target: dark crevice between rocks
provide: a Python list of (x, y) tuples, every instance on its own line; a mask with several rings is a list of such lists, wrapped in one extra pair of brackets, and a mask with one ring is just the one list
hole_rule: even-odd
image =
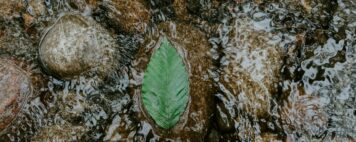
[(107, 93), (115, 93), (117, 92), (122, 93), (126, 92), (126, 88), (125, 90), (117, 90), (111, 86), (121, 85), (120, 84), (122, 83), (120, 81), (123, 76), (122, 75), (128, 74), (128, 69), (130, 69), (131, 63), (139, 49), (138, 47), (141, 47), (138, 45), (142, 44), (143, 37), (142, 39), (141, 35), (134, 36), (118, 35), (117, 39), (117, 43), (120, 47), (117, 52), (119, 52), (116, 54), (120, 54), (120, 58), (118, 62), (120, 64), (115, 66), (116, 70), (112, 75), (107, 75), (109, 76), (105, 78), (104, 82), (105, 82), (99, 89)]
[(112, 21), (108, 16), (109, 12), (110, 13), (109, 9), (105, 6), (103, 5), (99, 5), (99, 7), (95, 10), (94, 10), (92, 15), (94, 19), (95, 20), (108, 30), (111, 32), (117, 33), (121, 33), (125, 35), (132, 35), (132, 34), (125, 31), (117, 23), (117, 22)]

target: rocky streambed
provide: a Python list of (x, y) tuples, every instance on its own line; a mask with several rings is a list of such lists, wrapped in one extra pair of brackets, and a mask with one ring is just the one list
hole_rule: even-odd
[[(356, 2), (348, 0), (195, 0), (22, 0), (2, 0), (0, 4), (0, 141), (205, 141), (356, 141)], [(168, 76), (175, 76), (164, 70), (166, 66), (180, 66), (176, 60), (180, 60), (187, 79), (186, 90), (178, 90), (178, 94), (187, 91), (186, 102), (170, 93), (182, 84), (184, 76), (179, 76), (174, 80), (161, 79)], [(158, 80), (147, 83), (152, 86), (160, 84), (152, 93), (154, 97), (148, 103), (155, 104), (150, 107), (142, 99), (146, 92), (143, 88), (147, 74), (153, 60), (157, 60), (157, 73), (152, 76)], [(162, 119), (177, 116), (175, 124), (169, 127), (162, 127), (154, 115), (158, 115)], [(165, 114), (167, 110), (176, 109), (170, 105), (180, 107), (183, 112), (172, 110), (172, 114)], [(157, 50), (170, 45), (170, 54)], [(174, 97), (161, 101), (162, 95), (170, 95)], [(167, 59), (155, 59), (156, 53)], [(160, 110), (158, 114), (146, 109), (155, 109)]]

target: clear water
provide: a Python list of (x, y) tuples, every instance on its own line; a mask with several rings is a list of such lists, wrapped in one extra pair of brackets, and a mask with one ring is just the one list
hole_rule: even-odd
[[(316, 1), (298, 0), (259, 1), (249, 2), (241, 0), (218, 2), (214, 0), (201, 2), (201, 11), (190, 11), (193, 20), (187, 20), (177, 13), (172, 13), (173, 6), (147, 6), (152, 16), (143, 34), (125, 33), (108, 21), (105, 8), (112, 6), (110, 0), (97, 1), (103, 6), (90, 6), (89, 1), (49, 0), (23, 0), (22, 15), (13, 14), (11, 18), (4, 16), (0, 21), (0, 52), (0, 56), (6, 58), (15, 58), (25, 64), (28, 72), (36, 84), (33, 92), (17, 117), (0, 136), (0, 141), (154, 141), (332, 141), (356, 141), (356, 89), (356, 2), (352, 0)], [(204, 96), (213, 99), (208, 104), (200, 106), (212, 112), (206, 120), (209, 125), (196, 125), (184, 127), (190, 131), (199, 131), (206, 130), (203, 137), (194, 137), (184, 134), (171, 138), (160, 133), (148, 120), (139, 115), (141, 110), (137, 97), (137, 88), (142, 82), (144, 68), (139, 64), (145, 64), (148, 57), (138, 58), (142, 51), (147, 52), (154, 47), (156, 41), (152, 38), (160, 34), (161, 23), (169, 23), (168, 34), (179, 34), (179, 25), (191, 26), (205, 34), (210, 46), (207, 50), (202, 52), (210, 57), (213, 63), (206, 70), (195, 74), (203, 80), (212, 80), (208, 86), (215, 92)], [(62, 80), (51, 76), (44, 72), (38, 59), (38, 49), (40, 40), (46, 28), (53, 24), (61, 13), (66, 12), (77, 12), (95, 19), (97, 23), (106, 28), (117, 41), (123, 58), (104, 82), (96, 74), (71, 80)], [(24, 26), (23, 14), (36, 15), (39, 4), (43, 4), (45, 13), (36, 17), (31, 24)], [(182, 56), (187, 56), (190, 51), (181, 51)], [(199, 118), (192, 114), (185, 119)], [(157, 2), (153, 0), (149, 3)]]

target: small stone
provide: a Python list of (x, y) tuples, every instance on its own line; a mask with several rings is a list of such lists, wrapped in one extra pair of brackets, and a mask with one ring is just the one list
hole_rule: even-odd
[(44, 36), (40, 44), (39, 57), (46, 71), (51, 74), (62, 79), (71, 79), (90, 71), (95, 71), (99, 73), (99, 75), (104, 76), (112, 67), (115, 64), (114, 59), (114, 55), (119, 55), (114, 53), (116, 44), (114, 39), (109, 35), (110, 34), (91, 19), (82, 16), (77, 14), (65, 14), (58, 19), (58, 20), (49, 30)]
[(32, 89), (31, 80), (28, 76), (25, 71), (21, 69), (7, 60), (0, 59), (0, 131), (4, 129), (15, 119), (17, 115), (21, 110), (21, 109), (27, 98), (28, 97), (32, 94)]
[(45, 142), (59, 141), (72, 142), (76, 141), (80, 141), (81, 139), (88, 130), (85, 127), (81, 126), (75, 126), (67, 124), (62, 124), (64, 125), (54, 125), (45, 127), (41, 129), (36, 133), (34, 137), (31, 138), (31, 141), (36, 142), (40, 142), (47, 141)]

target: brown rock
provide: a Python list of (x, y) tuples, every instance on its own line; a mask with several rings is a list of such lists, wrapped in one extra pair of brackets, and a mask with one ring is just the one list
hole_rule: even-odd
[(31, 80), (28, 76), (25, 71), (21, 69), (17, 66), (13, 64), (9, 61), (8, 60), (0, 59), (0, 131), (4, 129), (15, 119), (17, 115), (21, 110), (22, 107), (26, 100), (32, 93), (32, 89)]
[(187, 7), (188, 5), (186, 0), (175, 0), (173, 3), (173, 7), (175, 11), (176, 16), (178, 19), (182, 19), (186, 20), (190, 18), (192, 16), (188, 13), (188, 9)]
[[(137, 114), (138, 118), (142, 125), (138, 133), (146, 136), (149, 129), (154, 135), (153, 139), (158, 138), (155, 140), (172, 140), (195, 141), (203, 141), (208, 131), (210, 115), (213, 113), (209, 106), (212, 102), (212, 86), (211, 82), (208, 78), (208, 70), (212, 65), (212, 61), (209, 55), (210, 46), (208, 40), (202, 32), (188, 25), (171, 23), (165, 23), (158, 25), (158, 31), (153, 35), (146, 39), (144, 45), (138, 53), (133, 64), (134, 64), (134, 70), (132, 73), (134, 87), (132, 88), (134, 93), (134, 103), (138, 110)], [(185, 112), (180, 118), (179, 122), (172, 128), (168, 130), (163, 129), (157, 126), (154, 121), (150, 119), (149, 115), (145, 112), (140, 101), (140, 92), (143, 76), (141, 76), (145, 70), (154, 49), (157, 48), (163, 36), (165, 36), (170, 40), (184, 60), (190, 76), (190, 100), (187, 108)], [(159, 35), (160, 31), (165, 35)]]
[(23, 2), (16, 0), (8, 0), (4, 1), (0, 1), (0, 17), (2, 17), (7, 18), (5, 19), (12, 18), (13, 16), (17, 16), (21, 13), (18, 13), (22, 10), (24, 10), (24, 6)]
[(63, 79), (70, 79), (90, 71), (95, 71), (104, 77), (114, 64), (114, 56), (119, 54), (114, 54), (116, 43), (109, 33), (97, 24), (92, 19), (76, 14), (72, 14), (68, 13), (59, 18), (59, 19), (49, 30), (42, 39), (39, 51), (39, 56), (44, 68), (51, 74)]
[(223, 50), (224, 56), (220, 58), (221, 69), (218, 86), (221, 93), (217, 94), (218, 102), (216, 110), (216, 117), (218, 121), (218, 126), (220, 131), (231, 132), (231, 137), (237, 136), (241, 139), (253, 139), (257, 138), (254, 133), (250, 133), (249, 129), (254, 129), (254, 124), (247, 118), (262, 119), (269, 118), (271, 113), (271, 105), (273, 94), (276, 94), (278, 90), (278, 84), (280, 80), (280, 71), (282, 64), (282, 48), (278, 42), (274, 43), (268, 42), (272, 35), (271, 35), (263, 30), (256, 29), (251, 23), (250, 18), (240, 18), (230, 25), (239, 25), (229, 27), (230, 32), (227, 38), (227, 42), (224, 46)]
[(314, 136), (319, 137), (323, 135), (325, 131), (327, 131), (328, 127), (328, 123), (329, 117), (325, 109), (326, 105), (327, 105), (325, 101), (320, 98), (315, 96), (311, 96), (305, 93), (304, 88), (301, 86), (296, 84), (292, 84), (291, 90), (291, 94), (288, 99), (283, 106), (281, 112), (281, 117), (283, 128), (287, 134), (287, 137), (294, 137), (291, 135), (295, 135), (296, 132), (310, 136)]
[(281, 56), (281, 52), (279, 49), (277, 44), (269, 44), (267, 41), (268, 34), (262, 31), (256, 31), (249, 27), (244, 27), (242, 26), (234, 30), (231, 36), (230, 46), (226, 49), (225, 56), (227, 60), (222, 64), (227, 64), (223, 69), (220, 78), (220, 80), (225, 88), (226, 89), (225, 94), (233, 95), (237, 101), (236, 104), (239, 105), (239, 109), (249, 113), (254, 116), (265, 116), (269, 112), (271, 95), (276, 93), (276, 84), (279, 80), (279, 71), (282, 65)]
[(146, 6), (145, 5), (145, 0), (129, 0), (131, 1), (123, 0), (116, 0), (114, 1), (108, 2), (103, 4), (104, 8), (105, 6), (109, 12), (107, 15), (110, 20), (114, 24), (119, 26), (123, 31), (131, 33), (142, 33), (146, 31), (146, 28), (150, 20), (151, 16)]

